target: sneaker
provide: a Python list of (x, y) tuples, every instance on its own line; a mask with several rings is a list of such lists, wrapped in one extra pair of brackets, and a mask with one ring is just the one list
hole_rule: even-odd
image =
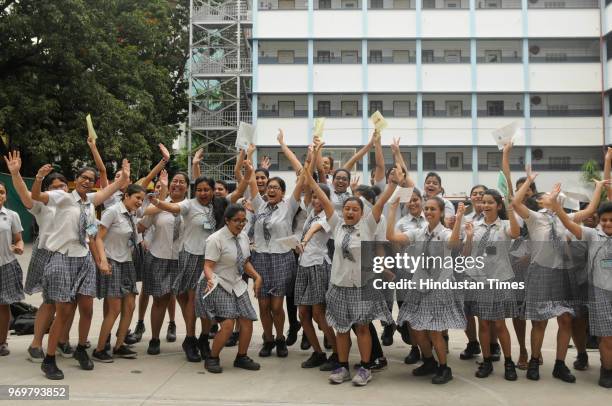
[(352, 383), (356, 386), (365, 386), (372, 378), (372, 372), (368, 369), (361, 367), (357, 372), (354, 377), (353, 376)]
[(111, 350), (111, 335), (109, 332), (107, 339), (105, 343), (104, 350), (104, 352), (110, 352)]
[(220, 360), (217, 356), (216, 358), (211, 357), (207, 357), (205, 361), (205, 368), (208, 372), (218, 374), (218, 373), (222, 373), (223, 369), (220, 365)]
[(478, 378), (485, 378), (489, 376), (493, 371), (493, 366), (492, 361), (489, 357), (489, 359), (485, 359), (482, 363), (479, 363), (479, 365), (478, 369), (474, 375)]
[(328, 357), (326, 362), (322, 364), (319, 368), (320, 371), (329, 372), (334, 370), (338, 368), (338, 357), (336, 353), (334, 353), (329, 357)]
[(334, 369), (329, 377), (329, 379), (330, 383), (335, 384), (340, 384), (347, 381), (351, 380), (351, 377), (349, 372), (347, 368), (343, 367), (339, 367), (335, 369)]
[(86, 370), (93, 370), (94, 366), (93, 362), (90, 358), (85, 348), (81, 349), (77, 348), (74, 353), (74, 358), (78, 361), (81, 368), (81, 369)]
[(57, 348), (58, 351), (62, 357), (68, 358), (72, 358), (74, 354), (74, 350), (72, 346), (71, 346), (69, 342), (65, 342), (67, 343), (58, 343)]
[(217, 325), (216, 323), (212, 325), (208, 335), (209, 339), (214, 339), (219, 329), (218, 323)]
[(413, 375), (418, 376), (424, 376), (434, 374), (438, 371), (438, 365), (436, 361), (433, 356), (430, 358), (423, 358), (423, 364), (412, 371)]
[(226, 341), (225, 347), (232, 347), (237, 345), (239, 337), (239, 332), (232, 332), (231, 336), (230, 337), (227, 342)]
[(35, 363), (42, 363), (45, 357), (44, 351), (40, 348), (34, 348), (30, 345), (28, 348), (28, 360)]
[(381, 336), (381, 341), (383, 346), (391, 346), (393, 343), (393, 336), (395, 332), (396, 328), (396, 324), (389, 324), (384, 327), (383, 332)]
[(205, 360), (209, 357), (210, 353), (210, 346), (208, 336), (209, 335), (201, 333), (198, 339), (198, 348), (200, 352), (201, 359)]
[(300, 323), (296, 323), (291, 325), (290, 325), (289, 329), (287, 333), (286, 345), (288, 346), (292, 346), (297, 340), (297, 335), (298, 331), (302, 328)]
[(126, 337), (125, 342), (128, 344), (133, 344), (127, 341), (129, 337), (129, 341), (133, 341), (133, 343), (137, 343), (141, 341), (143, 335), (146, 330), (144, 323), (144, 321), (140, 320), (137, 323), (136, 327), (134, 332)]
[(598, 381), (599, 386), (601, 386), (605, 388), (612, 388), (612, 369), (606, 369), (602, 367), (600, 369), (600, 377)]
[(513, 361), (509, 360), (504, 363), (504, 378), (509, 381), (516, 381), (517, 379), (516, 367)]
[(306, 335), (304, 334), (302, 334), (302, 338), (300, 346), (301, 350), (307, 350), (311, 348), (311, 345)]
[(160, 340), (158, 339), (152, 338), (149, 342), (148, 348), (147, 350), (147, 354), (152, 355), (156, 355), (160, 354)]
[(453, 379), (452, 372), (451, 368), (447, 366), (441, 367), (443, 366), (439, 367), (438, 368), (434, 377), (432, 377), (432, 383), (435, 384), (445, 384), (449, 382), (449, 381)]
[(114, 349), (113, 352), (113, 356), (126, 359), (136, 359), (138, 354), (134, 351), (130, 349), (127, 345), (122, 345), (119, 347)]
[(276, 353), (278, 357), (282, 357), (283, 358), (288, 356), (288, 351), (286, 341), (284, 337), (281, 337), (276, 339), (275, 343), (276, 349)]
[(189, 336), (184, 339), (182, 344), (182, 348), (185, 353), (186, 358), (188, 362), (201, 362), (201, 357), (198, 348), (198, 342), (195, 336), (189, 337)]
[(166, 337), (166, 341), (169, 342), (175, 342), (176, 340), (176, 325), (174, 321), (170, 321), (168, 325)]
[(324, 336), (324, 342), (323, 340), (324, 348), (328, 350), (329, 350), (333, 348), (332, 346), (329, 342), (326, 336)]
[(478, 341), (473, 341), (475, 342), (468, 342), (465, 349), (460, 353), (460, 359), (464, 360), (468, 360), (473, 358), (477, 355), (481, 353), (480, 345)]
[(93, 360), (104, 363), (112, 363), (113, 361), (113, 357), (106, 352), (105, 350), (99, 351), (93, 350), (92, 355)]
[(410, 351), (408, 355), (406, 356), (404, 360), (405, 364), (414, 364), (418, 362), (421, 358), (420, 350), (419, 350), (418, 346), (412, 346)]
[(308, 368), (312, 368), (319, 367), (324, 364), (327, 360), (327, 357), (325, 353), (321, 352), (322, 353), (313, 352), (309, 358), (305, 361), (301, 363), (301, 367), (306, 369)]
[(526, 375), (527, 379), (536, 381), (540, 379), (539, 372), (539, 361), (540, 360), (531, 358), (529, 361)]
[(380, 357), (376, 359), (375, 359), (370, 368), (372, 372), (378, 372), (383, 370), (387, 368), (388, 364), (387, 359), (384, 357)]
[(234, 361), (234, 367), (243, 369), (248, 370), (255, 371), (260, 369), (260, 364), (256, 362), (249, 357), (245, 355), (246, 356), (237, 356), (235, 360)]
[(125, 336), (124, 341), (125, 344), (131, 346), (136, 344), (140, 341), (138, 340), (137, 340), (133, 332), (130, 334)]
[(64, 376), (63, 372), (56, 366), (55, 358), (50, 362), (41, 362), (41, 369), (44, 373), (46, 378), (52, 380), (63, 380)]
[(269, 357), (271, 354), (272, 349), (276, 346), (275, 341), (271, 341), (267, 342), (264, 341), (263, 345), (259, 353), (260, 358), (261, 357)]
[(556, 362), (553, 371), (552, 375), (556, 378), (568, 383), (575, 383), (576, 379), (564, 362)]
[(424, 376), (428, 375), (435, 374), (438, 369), (438, 365), (436, 361), (433, 356), (430, 358), (423, 358), (423, 364), (412, 371), (413, 375), (418, 376)]
[(587, 370), (589, 366), (588, 359), (588, 355), (585, 351), (584, 353), (578, 353), (576, 359), (573, 364), (574, 369), (581, 371), (583, 371)]
[(490, 345), (490, 355), (492, 362), (496, 362), (500, 360), (501, 358), (501, 348), (499, 344), (500, 343), (494, 343)]
[(597, 336), (593, 336), (589, 334), (587, 337), (586, 345), (586, 349), (598, 350), (599, 349), (599, 345)]
[(412, 345), (409, 332), (409, 328), (406, 322), (402, 326), (398, 326), (396, 330), (400, 332), (402, 340), (405, 344)]
[(8, 356), (10, 353), (10, 349), (9, 351), (8, 344), (6, 343), (2, 343), (4, 344), (0, 344), (0, 356)]

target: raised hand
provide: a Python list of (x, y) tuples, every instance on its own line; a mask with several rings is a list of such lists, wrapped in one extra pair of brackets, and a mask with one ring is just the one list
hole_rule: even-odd
[(51, 164), (44, 164), (38, 171), (36, 177), (41, 178), (43, 178), (50, 174), (53, 170), (53, 168)]
[(473, 238), (474, 232), (474, 227), (472, 222), (466, 222), (464, 226), (465, 226), (464, 230), (466, 235), (466, 237), (471, 238), (469, 239)]
[(266, 156), (264, 156), (261, 161), (260, 163), (260, 167), (267, 170), (271, 165), (271, 161), (270, 157)]
[(167, 188), (168, 186), (168, 174), (167, 170), (163, 169), (160, 174), (159, 178), (160, 182), (163, 186)]
[(279, 131), (277, 136), (277, 140), (281, 146), (285, 145), (284, 136), (284, 132), (283, 130), (279, 128), (278, 131)]
[(249, 156), (255, 151), (256, 147), (254, 144), (249, 144), (249, 145), (246, 152), (247, 152), (247, 156)]
[(167, 148), (161, 143), (158, 145), (163, 158), (167, 163), (170, 159), (170, 154)]
[(204, 153), (203, 148), (199, 148), (195, 153), (192, 162), (195, 164), (199, 164), (202, 160), (204, 156)]
[(525, 168), (527, 176), (530, 181), (530, 182), (534, 182), (535, 178), (538, 176), (538, 173), (533, 172), (531, 166), (532, 165), (526, 165), (526, 168)]
[(394, 137), (392, 142), (390, 146), (393, 153), (396, 154), (400, 153), (400, 137)]
[(12, 154), (9, 150), (8, 156), (3, 156), (9, 171), (12, 175), (20, 173), (19, 172), (21, 167), (21, 163), (20, 152), (18, 151), (13, 151)]
[(456, 212), (457, 217), (460, 217), (464, 215), (465, 213), (465, 205), (463, 202), (459, 202), (458, 205), (457, 210), (457, 214)]
[(606, 161), (608, 161), (612, 160), (612, 147), (608, 147), (605, 156)]
[(251, 161), (249, 160), (244, 160), (242, 165), (245, 171), (245, 176), (248, 180), (251, 177), (254, 171), (254, 169)]
[(351, 181), (350, 183), (350, 187), (353, 192), (354, 193), (357, 189), (359, 185), (360, 179), (360, 177), (359, 176), (355, 176)]
[(121, 181), (122, 181), (124, 186), (128, 185), (130, 181), (130, 164), (128, 160), (123, 158), (122, 162)]

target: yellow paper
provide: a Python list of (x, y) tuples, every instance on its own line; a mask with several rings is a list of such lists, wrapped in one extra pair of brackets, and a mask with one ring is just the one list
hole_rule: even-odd
[(380, 132), (382, 130), (388, 126), (387, 122), (383, 116), (379, 111), (377, 111), (372, 114), (371, 119), (375, 126), (376, 131)]
[(92, 137), (95, 141), (98, 138), (92, 123), (91, 115), (89, 113), (86, 117), (87, 128), (88, 132), (88, 137)]
[(315, 119), (314, 124), (313, 137), (318, 137), (321, 139), (323, 138), (323, 134), (325, 119), (324, 117), (320, 117)]

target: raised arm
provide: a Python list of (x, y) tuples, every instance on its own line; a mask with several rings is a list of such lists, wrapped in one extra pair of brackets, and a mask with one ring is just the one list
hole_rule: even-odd
[(42, 192), (42, 182), (47, 175), (53, 171), (53, 167), (49, 164), (46, 164), (38, 170), (31, 192), (31, 196), (32, 200), (39, 201), (46, 205), (49, 201), (49, 196), (47, 192)]
[(241, 174), (241, 179), (235, 191), (231, 195), (231, 203), (236, 203), (244, 194), (246, 190), (249, 185), (249, 181), (253, 175), (254, 169), (250, 161), (243, 161), (243, 166), (245, 170), (245, 174), (243, 177)]
[(368, 143), (364, 146), (352, 157), (351, 157), (343, 167), (345, 169), (349, 171), (351, 171), (353, 167), (365, 154), (369, 152), (373, 145), (375, 136), (373, 135)]
[(461, 232), (462, 222), (463, 217), (465, 213), (465, 206), (463, 202), (459, 202), (457, 209), (456, 218), (449, 241), (449, 246), (453, 248), (459, 246)]
[(33, 206), (33, 201), (30, 193), (23, 179), (20, 174), (21, 163), (20, 152), (18, 151), (10, 152), (9, 150), (8, 156), (5, 156), (4, 159), (11, 175), (13, 185), (20, 199), (23, 204), (29, 211)]
[(201, 169), (200, 164), (203, 158), (204, 153), (202, 148), (199, 148), (195, 153), (193, 158), (192, 161), (192, 176), (194, 180), (198, 178), (202, 175), (201, 173)]
[(332, 203), (325, 193), (321, 189), (312, 176), (312, 173), (308, 170), (309, 171), (304, 171), (305, 175), (305, 180), (308, 184), (310, 188), (313, 192), (320, 200), (324, 210), (326, 214), (327, 219), (329, 219), (333, 216), (334, 212), (334, 207)]
[(527, 175), (526, 180), (521, 186), (514, 197), (513, 202), (514, 208), (516, 212), (521, 218), (526, 219), (529, 217), (529, 209), (524, 205), (523, 201), (530, 186), (537, 176), (537, 173), (532, 172), (530, 166), (526, 167)]
[[(244, 150), (240, 149), (237, 156), (236, 161), (236, 163), (234, 169), (234, 175), (236, 182), (241, 182), (243, 178), (242, 173), (243, 162), (244, 162), (246, 154)], [(250, 144), (248, 148), (251, 149), (256, 147), (252, 144)]]
[(580, 223), (585, 219), (589, 217), (595, 213), (599, 205), (601, 198), (602, 190), (604, 186), (609, 187), (611, 180), (601, 180), (595, 182), (595, 189), (593, 193), (593, 197), (586, 208), (575, 213), (573, 219), (575, 222)]
[(153, 205), (159, 209), (175, 214), (179, 214), (181, 210), (179, 205), (175, 203), (160, 200), (156, 197), (152, 195), (149, 199), (152, 205)]
[(122, 164), (122, 169), (120, 178), (103, 189), (95, 193), (93, 198), (93, 202), (94, 206), (98, 206), (108, 199), (116, 192), (129, 184), (130, 176), (130, 164), (127, 159), (123, 159)]
[(377, 182), (384, 180), (385, 176), (385, 164), (382, 145), (381, 140), (381, 136), (379, 132), (375, 131), (374, 141), (375, 155), (375, 166), (374, 181)]
[(509, 158), (512, 147), (512, 141), (504, 146), (502, 153), (502, 171), (506, 179), (509, 196), (512, 197), (513, 195), (513, 189), (511, 175), (510, 164), (510, 160)]
[(504, 200), (504, 204), (506, 205), (506, 209), (510, 226), (509, 233), (510, 238), (515, 239), (520, 238), (520, 226), (516, 218), (514, 211), (514, 206), (512, 202), (509, 203)]
[[(609, 180), (610, 178), (612, 162), (612, 147), (608, 147), (605, 155), (604, 166), (604, 174), (603, 179), (605, 180)], [(609, 186), (607, 189), (607, 199), (608, 201), (612, 201), (612, 188), (611, 190)]]
[(400, 168), (397, 166), (392, 172), (390, 176), (390, 182), (376, 202), (372, 209), (372, 213), (377, 224), (379, 222), (383, 211), (384, 206), (393, 194), (401, 180), (400, 177), (402, 173)]
[(286, 156), (295, 172), (298, 173), (302, 170), (303, 166), (293, 152), (289, 148), (285, 142), (284, 137), (284, 133), (282, 129), (279, 129), (279, 132), (277, 136), (277, 139), (281, 147), (281, 150), (285, 156)]
[(543, 199), (544, 206), (554, 211), (557, 215), (561, 221), (564, 226), (574, 235), (580, 240), (582, 239), (582, 229), (580, 225), (574, 219), (570, 218), (568, 214), (564, 211), (560, 203), (557, 198), (560, 191), (560, 184), (556, 184), (550, 196)]
[(107, 187), (109, 183), (106, 168), (99, 152), (96, 145), (96, 141), (92, 134), (88, 134), (87, 143), (89, 147), (91, 152), (97, 169), (99, 173), (100, 185), (102, 188)]
[(399, 206), (399, 195), (391, 202), (387, 216), (386, 233), (386, 237), (388, 241), (397, 243), (406, 244), (410, 242), (409, 237), (405, 234), (401, 232), (395, 230), (396, 217), (396, 213)]
[(160, 151), (162, 155), (162, 158), (156, 166), (148, 173), (146, 177), (139, 181), (137, 183), (146, 188), (162, 170), (163, 170), (170, 159), (170, 153), (164, 145), (160, 143), (159, 145)]

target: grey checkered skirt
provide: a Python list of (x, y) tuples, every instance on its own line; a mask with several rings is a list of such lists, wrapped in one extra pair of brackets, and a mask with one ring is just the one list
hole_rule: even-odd
[(453, 290), (443, 290), (439, 289), (423, 292), (414, 289), (408, 290), (402, 306), (399, 311), (397, 324), (402, 325), (407, 321), (413, 329), (421, 331), (425, 330), (436, 331), (442, 331), (448, 329), (465, 329), (467, 324), (464, 312), (464, 306), (463, 295)]
[(108, 261), (111, 267), (111, 275), (104, 275), (100, 272), (97, 273), (97, 297), (101, 299), (106, 297), (119, 298), (126, 296), (129, 294), (138, 294), (138, 290), (136, 284), (136, 271), (132, 261), (122, 262), (115, 261), (109, 258)]
[(547, 268), (532, 262), (529, 266), (525, 282), (525, 299), (523, 313), (523, 318), (527, 320), (532, 320), (541, 321), (551, 319), (566, 313), (576, 316), (576, 309), (582, 305), (582, 300), (579, 300), (576, 291), (576, 280), (573, 270)]
[(25, 298), (23, 286), (22, 282), (23, 280), (22, 270), (17, 260), (16, 259), (0, 267), (0, 305), (8, 305), (22, 300)]
[(589, 329), (592, 335), (600, 337), (607, 337), (612, 336), (612, 291), (601, 289), (593, 286), (590, 290), (590, 298), (588, 307), (589, 311)]
[(325, 304), (325, 296), (329, 286), (331, 268), (330, 264), (325, 261), (321, 264), (308, 267), (298, 266), (294, 292), (294, 301), (295, 305), (308, 305)]
[(38, 248), (38, 239), (33, 244), (32, 256), (28, 266), (24, 291), (29, 295), (42, 292), (42, 280), (45, 266), (51, 257), (53, 253), (43, 248)]
[(154, 256), (148, 251), (145, 257), (145, 265), (142, 284), (142, 292), (147, 295), (150, 295), (154, 297), (160, 297), (172, 293), (172, 285), (179, 272), (178, 267), (178, 260), (166, 259), (161, 259)]
[(179, 253), (178, 266), (179, 271), (172, 284), (172, 292), (176, 295), (187, 292), (190, 290), (195, 290), (198, 280), (203, 273), (204, 255), (194, 255), (184, 250)]
[(78, 295), (96, 297), (96, 274), (97, 270), (90, 252), (85, 257), (71, 257), (58, 252), (54, 252), (45, 267), (42, 283), (43, 289), (43, 298), (45, 303), (65, 303), (74, 302)]
[(487, 320), (491, 321), (500, 320), (508, 318), (513, 318), (518, 316), (518, 306), (515, 295), (513, 290), (505, 289), (498, 289), (493, 288), (489, 289), (475, 290), (470, 291), (470, 300), (465, 302), (466, 306), (466, 314), (478, 317), (483, 320)]
[(374, 320), (379, 320), (390, 324), (393, 323), (393, 318), (387, 306), (382, 292), (373, 288), (369, 284), (363, 287), (342, 287), (331, 284), (326, 296), (326, 319), (329, 325), (336, 331), (340, 333), (345, 333), (351, 330), (352, 326), (358, 324), (368, 324)]
[(243, 318), (255, 321), (257, 320), (257, 315), (253, 307), (249, 297), (248, 290), (238, 297), (232, 292), (227, 292), (221, 285), (217, 285), (215, 289), (205, 298), (203, 298), (207, 283), (206, 278), (201, 278), (197, 285), (195, 302), (196, 316), (206, 318), (210, 320), (223, 319), (234, 319)]
[(263, 253), (253, 253), (251, 257), (251, 261), (256, 271), (262, 278), (262, 282), (261, 296), (266, 297), (272, 296), (281, 297), (286, 296), (288, 292), (294, 291), (291, 283), (294, 279), (296, 271), (296, 261), (293, 251), (281, 254)]
[(136, 275), (136, 281), (140, 283), (143, 279), (145, 264), (146, 251), (144, 248), (142, 243), (139, 243), (134, 249), (132, 253), (132, 261), (135, 269)]

